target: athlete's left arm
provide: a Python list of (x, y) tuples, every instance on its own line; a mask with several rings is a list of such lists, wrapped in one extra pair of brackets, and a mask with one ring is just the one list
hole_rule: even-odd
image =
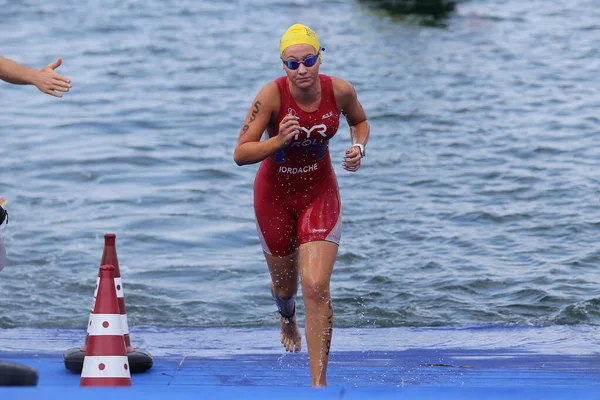
[(346, 152), (344, 163), (344, 168), (349, 171), (354, 172), (360, 168), (361, 162), (370, 134), (370, 126), (365, 112), (358, 99), (357, 93), (354, 88), (349, 82), (339, 78), (332, 77), (337, 104), (341, 111), (345, 116), (350, 128), (350, 132), (352, 141), (352, 145)]

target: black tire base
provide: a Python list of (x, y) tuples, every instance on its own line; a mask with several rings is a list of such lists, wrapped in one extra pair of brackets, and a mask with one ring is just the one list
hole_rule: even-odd
[[(132, 373), (144, 372), (150, 369), (153, 365), (153, 359), (150, 353), (144, 350), (137, 349), (133, 352), (127, 354), (130, 371)], [(85, 353), (78, 347), (65, 350), (63, 354), (63, 358), (65, 366), (69, 371), (80, 373), (82, 372), (85, 355)]]
[(10, 362), (0, 361), (0, 386), (37, 386), (38, 380), (38, 372), (35, 368), (22, 364)]

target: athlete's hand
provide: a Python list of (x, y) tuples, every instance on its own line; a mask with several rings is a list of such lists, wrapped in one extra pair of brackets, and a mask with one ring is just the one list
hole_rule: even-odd
[(356, 172), (360, 168), (361, 164), (361, 159), (362, 157), (359, 148), (354, 146), (346, 150), (343, 166), (345, 170), (352, 172)]
[(49, 64), (40, 70), (37, 74), (33, 83), (38, 89), (44, 93), (58, 97), (62, 97), (61, 92), (68, 92), (71, 87), (71, 83), (70, 79), (54, 71), (62, 64), (62, 59), (58, 58), (55, 62)]
[(287, 114), (282, 120), (279, 126), (279, 132), (278, 136), (280, 143), (280, 147), (283, 147), (289, 144), (293, 137), (300, 132), (300, 125), (298, 121), (298, 117), (291, 114)]

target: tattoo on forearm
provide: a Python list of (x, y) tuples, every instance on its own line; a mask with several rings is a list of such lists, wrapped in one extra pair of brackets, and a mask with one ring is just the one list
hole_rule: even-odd
[(256, 101), (255, 105), (254, 103), (254, 108), (252, 112), (251, 116), (248, 122), (243, 126), (242, 130), (242, 134), (246, 133), (250, 127), (249, 123), (251, 123), (255, 120), (257, 115), (260, 110), (260, 106), (263, 104), (259, 101)]

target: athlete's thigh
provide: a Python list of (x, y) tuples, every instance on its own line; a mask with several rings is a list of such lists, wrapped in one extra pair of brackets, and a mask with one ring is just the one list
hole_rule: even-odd
[(287, 210), (283, 203), (266, 180), (261, 179), (260, 175), (255, 182), (254, 199), (254, 207), (257, 227), (257, 231), (264, 253), (278, 257), (288, 256), (296, 250), (297, 244), (297, 233), (296, 228), (297, 218)]
[(298, 220), (298, 244), (301, 245), (308, 242), (324, 240), (339, 244), (341, 237), (341, 225), (342, 221), (341, 214), (341, 204), (339, 192), (336, 181), (334, 184), (330, 184), (319, 188), (319, 194), (313, 198), (309, 204), (305, 207)]

